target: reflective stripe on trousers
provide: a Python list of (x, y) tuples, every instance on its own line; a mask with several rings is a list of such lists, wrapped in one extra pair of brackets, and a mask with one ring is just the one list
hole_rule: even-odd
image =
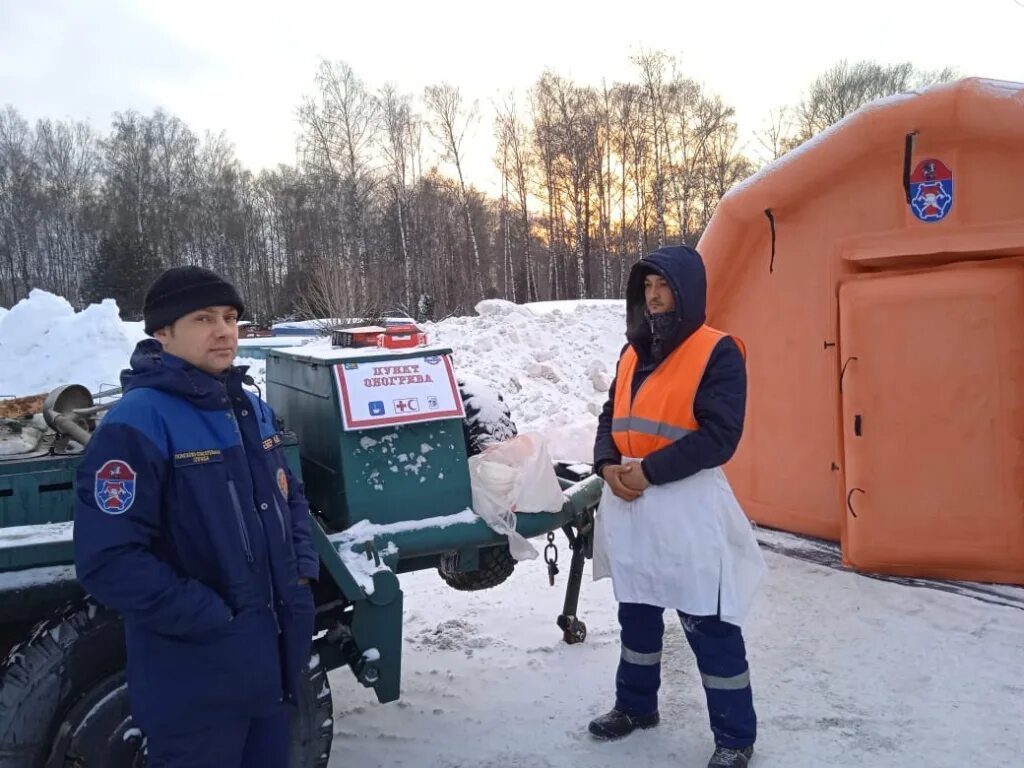
[[(684, 632), (696, 658), (706, 696), (710, 725), (717, 745), (740, 748), (753, 744), (756, 737), (756, 715), (753, 707), (749, 671), (745, 656), (745, 646), (740, 628), (722, 621), (714, 616), (696, 617), (679, 613)], [(618, 612), (622, 645), (616, 680), (616, 709), (635, 715), (646, 715), (657, 711), (664, 625), (662, 608), (642, 604), (620, 603)]]

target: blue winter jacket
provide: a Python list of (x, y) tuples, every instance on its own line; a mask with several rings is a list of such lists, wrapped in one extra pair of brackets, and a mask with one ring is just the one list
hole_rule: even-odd
[(266, 715), (295, 696), (297, 680), (309, 662), (314, 622), (313, 593), (298, 578), (317, 579), (318, 569), (307, 502), (297, 481), (289, 472), (271, 408), (242, 387), (245, 368), (232, 368), (222, 377), (212, 376), (165, 352), (157, 340), (141, 341), (131, 359), (131, 369), (122, 373), (123, 398), (107, 413), (87, 447), (77, 475), (74, 536), (77, 575), (86, 590), (105, 605), (123, 615), (128, 655), (128, 686), (133, 717), (147, 734), (183, 734), (227, 718)]
[[(644, 473), (651, 484), (663, 484), (688, 477), (702, 470), (725, 464), (734, 454), (743, 432), (747, 384), (745, 361), (735, 341), (727, 337), (717, 344), (711, 355), (694, 399), (694, 413), (699, 429), (647, 456), (642, 463)], [(633, 396), (659, 364), (651, 355), (652, 332), (645, 311), (644, 278), (651, 272), (663, 276), (673, 290), (678, 323), (663, 345), (665, 358), (706, 321), (706, 274), (703, 261), (697, 251), (686, 246), (662, 247), (633, 266), (627, 285), (627, 339), (638, 355), (638, 365), (631, 383)], [(608, 399), (599, 418), (594, 453), (595, 471), (600, 472), (607, 463), (619, 463), (622, 459), (612, 437), (612, 417), (616, 384), (613, 379)]]

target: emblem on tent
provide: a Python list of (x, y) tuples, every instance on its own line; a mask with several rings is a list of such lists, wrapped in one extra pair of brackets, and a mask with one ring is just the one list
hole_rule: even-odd
[(925, 222), (935, 222), (943, 220), (952, 208), (954, 196), (953, 173), (941, 160), (930, 158), (919, 162), (910, 178), (911, 208), (918, 219)]

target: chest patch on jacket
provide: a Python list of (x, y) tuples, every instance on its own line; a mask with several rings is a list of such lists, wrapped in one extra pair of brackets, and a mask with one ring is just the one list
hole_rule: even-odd
[(287, 500), (289, 496), (289, 486), (287, 474), (283, 468), (278, 468), (276, 475), (277, 485), (283, 496)]
[(129, 464), (122, 460), (109, 460), (96, 472), (95, 477), (94, 497), (98, 506), (103, 512), (113, 515), (120, 515), (127, 511), (133, 504), (136, 494), (136, 474)]
[(262, 443), (264, 450), (268, 451), (280, 445), (282, 442), (281, 438), (279, 434), (275, 434), (270, 437), (266, 438)]
[(219, 462), (223, 461), (223, 455), (221, 449), (205, 449), (200, 450), (182, 452), (174, 454), (174, 466), (179, 467)]

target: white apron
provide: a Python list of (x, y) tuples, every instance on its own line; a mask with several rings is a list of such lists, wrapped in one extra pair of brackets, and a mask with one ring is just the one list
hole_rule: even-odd
[[(617, 602), (641, 603), (679, 610), (692, 615), (719, 615), (724, 621), (740, 626), (748, 614), (764, 572), (764, 561), (752, 529), (721, 469), (714, 468), (673, 483), (648, 487), (638, 499), (629, 503), (618, 498), (605, 486), (595, 522), (593, 573), (595, 580), (611, 576)], [(637, 460), (623, 459), (623, 464)]]

